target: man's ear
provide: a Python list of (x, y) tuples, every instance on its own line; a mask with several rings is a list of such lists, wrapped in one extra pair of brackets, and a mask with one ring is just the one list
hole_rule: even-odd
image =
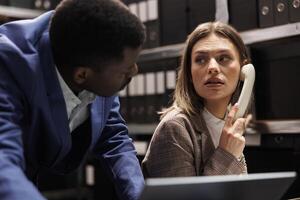
[(88, 78), (90, 71), (91, 70), (87, 67), (77, 67), (74, 71), (73, 75), (73, 79), (76, 84), (81, 85), (86, 82), (86, 81)]

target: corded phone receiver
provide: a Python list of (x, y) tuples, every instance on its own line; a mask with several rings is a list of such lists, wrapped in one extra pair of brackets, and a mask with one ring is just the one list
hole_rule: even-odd
[(254, 83), (255, 79), (255, 70), (253, 65), (251, 64), (247, 64), (242, 67), (240, 74), (240, 80), (244, 81), (243, 87), (238, 101), (237, 104), (238, 102), (239, 109), (235, 116), (235, 119), (239, 118), (244, 117), (245, 112), (248, 106), (251, 96)]

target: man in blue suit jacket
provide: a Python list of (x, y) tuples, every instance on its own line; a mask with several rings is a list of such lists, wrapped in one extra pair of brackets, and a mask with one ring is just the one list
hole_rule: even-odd
[(144, 27), (135, 15), (131, 14), (127, 8), (118, 0), (63, 0), (56, 10), (44, 14), (32, 20), (25, 20), (8, 23), (0, 27), (0, 198), (7, 200), (17, 199), (28, 200), (44, 199), (34, 184), (42, 170), (46, 170), (57, 173), (66, 173), (78, 167), (88, 152), (93, 154), (100, 162), (113, 182), (120, 199), (129, 200), (137, 199), (143, 187), (144, 181), (132, 142), (128, 135), (128, 130), (119, 112), (119, 102), (118, 97), (114, 95), (128, 84), (130, 80), (137, 72), (136, 61), (145, 37)]

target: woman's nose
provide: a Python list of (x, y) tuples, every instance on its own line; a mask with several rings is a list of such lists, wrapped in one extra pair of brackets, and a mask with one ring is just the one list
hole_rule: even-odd
[(211, 59), (209, 63), (208, 69), (208, 73), (211, 74), (219, 73), (220, 71), (219, 65), (218, 63), (215, 59)]

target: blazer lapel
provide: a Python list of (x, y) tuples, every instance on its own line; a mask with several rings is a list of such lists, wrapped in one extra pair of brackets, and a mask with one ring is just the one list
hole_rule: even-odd
[(50, 46), (49, 36), (48, 32), (45, 32), (42, 37), (40, 43), (40, 55), (41, 59), (40, 60), (43, 72), (49, 103), (51, 110), (52, 121), (54, 122), (55, 130), (56, 137), (59, 137), (61, 141), (61, 147), (60, 152), (56, 160), (58, 161), (65, 156), (71, 147), (71, 137), (69, 128), (69, 124), (67, 114), (65, 102), (61, 88), (59, 84), (58, 78), (56, 73), (55, 66), (52, 56), (52, 52)]
[(103, 127), (103, 122), (102, 117), (104, 114), (104, 100), (100, 100), (104, 97), (100, 97), (98, 95), (92, 104), (90, 109), (91, 115), (92, 116), (91, 119), (92, 133), (92, 137), (91, 148), (94, 147), (97, 141), (98, 135), (100, 131), (101, 127)]
[(107, 123), (109, 123), (109, 117), (110, 113), (113, 103), (115, 96), (107, 97), (97, 96), (93, 103), (92, 102), (91, 109), (90, 108), (92, 119), (91, 118), (92, 124), (92, 142), (90, 148), (94, 147)]
[(191, 120), (197, 133), (200, 134), (201, 142), (201, 162), (204, 163), (206, 162), (213, 153), (215, 150), (214, 143), (213, 145), (212, 139), (206, 125), (204, 120), (201, 114), (199, 114), (191, 116)]

